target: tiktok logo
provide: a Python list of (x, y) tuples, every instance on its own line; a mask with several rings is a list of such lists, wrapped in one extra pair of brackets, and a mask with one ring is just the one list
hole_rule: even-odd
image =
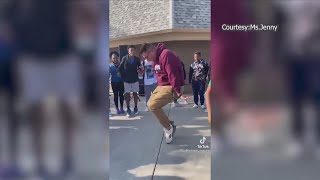
[(202, 137), (200, 140), (200, 144), (196, 146), (198, 147), (198, 149), (202, 151), (205, 150), (210, 150), (210, 147), (207, 141), (207, 138), (206, 137)]
[(200, 143), (203, 144), (205, 143), (206, 139), (206, 137), (202, 137), (204, 138), (200, 139)]

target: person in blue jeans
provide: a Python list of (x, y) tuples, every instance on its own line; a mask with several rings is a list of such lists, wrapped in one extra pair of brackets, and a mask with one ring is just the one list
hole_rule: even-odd
[(193, 108), (197, 108), (199, 105), (199, 96), (200, 98), (200, 104), (203, 109), (205, 109), (205, 100), (204, 96), (206, 85), (206, 80), (209, 70), (209, 66), (201, 57), (201, 52), (195, 52), (194, 55), (194, 62), (190, 65), (189, 76), (189, 82), (192, 86), (194, 97), (194, 104)]
[[(124, 84), (121, 77), (118, 69), (120, 64), (119, 59), (119, 53), (116, 51), (114, 51), (110, 53), (110, 58), (112, 62), (110, 64), (110, 68), (111, 86), (113, 91), (114, 97), (114, 102), (116, 107), (117, 113), (118, 114), (124, 114), (125, 112), (123, 108), (124, 98)], [(119, 106), (119, 100), (120, 102), (120, 109)]]

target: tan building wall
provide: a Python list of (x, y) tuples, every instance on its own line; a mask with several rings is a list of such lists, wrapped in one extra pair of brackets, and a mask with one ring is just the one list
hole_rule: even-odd
[[(196, 51), (200, 51), (202, 54), (203, 59), (205, 59), (208, 63), (210, 59), (210, 41), (173, 41), (171, 42), (165, 42), (166, 47), (176, 52), (176, 53), (181, 59), (185, 65), (186, 73), (187, 77), (186, 82), (187, 84), (189, 80), (189, 69), (190, 65), (193, 61), (193, 53)], [(191, 93), (192, 89), (190, 85), (185, 86), (185, 92), (187, 93)]]
[(210, 31), (211, 15), (210, 7), (211, 1), (209, 0), (140, 0), (142, 1), (134, 0), (110, 0), (110, 8), (109, 12), (110, 22), (110, 37), (111, 41), (115, 40), (119, 38), (123, 38), (134, 35), (143, 35), (148, 33), (159, 32), (172, 29), (177, 30), (181, 29), (194, 30), (205, 30)]
[[(193, 61), (193, 53), (196, 51), (200, 51), (202, 54), (202, 56), (208, 63), (210, 59), (210, 41), (168, 41), (166, 42), (161, 42), (165, 44), (165, 47), (175, 52), (181, 59), (185, 65), (187, 76), (186, 82), (188, 82), (189, 70), (190, 65)], [(192, 91), (191, 87), (190, 86), (186, 86), (185, 91), (186, 89), (186, 93), (191, 93)], [(135, 44), (138, 52), (139, 50), (141, 45), (137, 44)], [(113, 50), (119, 51), (118, 48), (111, 48), (110, 51), (115, 51)], [(130, 45), (132, 44), (127, 44)]]
[[(139, 1), (135, 0), (110, 0), (110, 50), (118, 50), (118, 46), (123, 44), (130, 45), (136, 45), (138, 50), (140, 44), (147, 42), (151, 43), (164, 42), (167, 48), (176, 52), (184, 62), (188, 77), (189, 67), (193, 60), (193, 53), (196, 51), (201, 51), (204, 59), (208, 61), (209, 60), (210, 38), (210, 25), (211, 19), (210, 0), (163, 0), (159, 1), (151, 0), (143, 0)], [(188, 86), (185, 92), (191, 92), (190, 86)]]
[(124, 37), (115, 38), (110, 40), (110, 41), (109, 47), (112, 48), (120, 46), (118, 45), (127, 44), (141, 44), (147, 42), (151, 43), (158, 42), (179, 41), (210, 41), (211, 37), (210, 31), (206, 29), (170, 29), (172, 30), (167, 30), (149, 33), (133, 35)]
[(211, 0), (174, 0), (173, 3), (173, 28), (184, 28), (201, 29), (205, 28), (210, 29), (211, 21)]
[(158, 1), (152, 0), (110, 0), (109, 16), (110, 20), (110, 39), (138, 34), (141, 34), (151, 32), (163, 30), (171, 28), (170, 21), (172, 18), (170, 6), (171, 2), (170, 0), (162, 0)]

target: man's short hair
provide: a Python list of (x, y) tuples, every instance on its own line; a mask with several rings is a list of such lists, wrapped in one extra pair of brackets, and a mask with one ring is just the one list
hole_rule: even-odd
[(137, 48), (133, 45), (129, 45), (127, 48), (128, 51), (130, 48), (136, 49)]
[(150, 43), (145, 43), (143, 44), (142, 45), (140, 49), (139, 54), (140, 55), (142, 54), (152, 47), (154, 46)]
[(110, 58), (111, 58), (113, 54), (114, 54), (119, 57), (120, 56), (118, 52), (117, 51), (114, 51), (110, 52)]
[(201, 52), (200, 51), (197, 51), (193, 53), (196, 54), (200, 56), (201, 56)]

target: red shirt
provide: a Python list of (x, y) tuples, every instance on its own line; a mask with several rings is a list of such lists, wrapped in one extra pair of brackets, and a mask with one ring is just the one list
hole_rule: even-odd
[(211, 79), (215, 84), (215, 88), (219, 89), (219, 93), (229, 96), (234, 96), (236, 89), (236, 78), (239, 74), (240, 71), (247, 62), (248, 64), (249, 56), (248, 57), (249, 44), (248, 33), (243, 31), (235, 32), (228, 32), (222, 30), (222, 24), (248, 24), (247, 18), (245, 12), (244, 6), (245, 0), (219, 0), (211, 4), (211, 48), (210, 52), (211, 56)]
[(182, 64), (178, 56), (173, 52), (165, 48), (163, 44), (159, 43), (157, 47), (157, 58), (154, 63), (154, 68), (156, 75), (157, 81), (159, 86), (172, 86), (173, 90), (177, 93), (181, 93), (181, 87), (184, 83), (183, 70)]

